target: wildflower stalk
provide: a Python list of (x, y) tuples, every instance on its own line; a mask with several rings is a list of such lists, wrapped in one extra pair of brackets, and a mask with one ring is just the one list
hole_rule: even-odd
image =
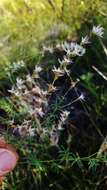
[(82, 98), (82, 95), (81, 95), (73, 101), (68, 104), (65, 105), (61, 107), (61, 109), (67, 107), (80, 100), (82, 100), (81, 96)]
[(97, 157), (101, 156), (101, 154), (105, 152), (107, 149), (107, 136), (106, 136), (103, 141), (98, 151), (97, 156)]
[(38, 118), (36, 114), (35, 114), (34, 118), (35, 116), (35, 122), (36, 120), (37, 127), (39, 134), (41, 134), (42, 130), (43, 132), (42, 127)]
[(107, 81), (107, 76), (106, 76), (97, 68), (93, 65), (92, 67), (103, 79)]
[[(88, 113), (89, 108), (88, 110), (88, 105), (87, 104), (83, 104), (82, 100), (81, 103), (85, 111), (85, 112), (89, 118), (93, 126), (96, 130), (100, 136), (100, 137), (104, 138), (104, 137), (102, 133), (98, 127), (95, 123), (94, 121), (90, 116), (89, 111)], [(75, 87), (75, 91), (77, 95), (78, 97), (79, 95), (76, 88)]]
[(58, 78), (59, 77), (55, 75), (54, 79), (52, 83), (52, 85), (53, 87), (55, 82)]

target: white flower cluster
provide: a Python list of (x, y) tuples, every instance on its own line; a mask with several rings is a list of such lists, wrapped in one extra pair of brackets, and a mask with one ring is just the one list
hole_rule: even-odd
[(52, 130), (50, 132), (50, 139), (51, 145), (53, 145), (57, 146), (59, 141), (59, 137), (60, 137), (59, 131), (55, 126), (54, 124), (52, 127)]
[(74, 42), (69, 43), (65, 42), (62, 44), (62, 49), (66, 52), (68, 56), (72, 57), (73, 56), (83, 56), (84, 55), (86, 51), (84, 47), (83, 46), (78, 44)]
[(12, 64), (8, 64), (8, 67), (5, 68), (5, 70), (9, 76), (9, 72), (13, 72), (12, 73), (17, 71), (22, 68), (25, 67), (25, 62), (22, 60), (21, 60), (17, 62), (13, 62)]
[[(23, 105), (26, 109), (26, 110), (28, 117), (35, 118), (42, 118), (45, 114), (48, 103), (47, 100), (47, 92), (40, 88), (40, 87), (36, 80), (35, 82), (34, 75), (35, 71), (36, 73), (36, 78), (40, 77), (39, 76), (39, 72), (43, 69), (41, 68), (36, 66), (35, 70), (34, 71), (33, 75), (27, 74), (24, 80), (20, 78), (18, 78), (16, 79), (16, 83), (12, 88), (11, 90), (8, 90), (12, 95), (14, 97), (13, 99), (18, 106), (19, 107), (23, 107)], [(32, 130), (32, 129), (28, 127), (30, 125), (26, 125), (25, 121), (21, 126), (18, 126), (18, 128), (21, 135), (24, 128), (26, 128), (27, 129), (23, 131), (25, 132), (25, 131), (30, 133)], [(30, 129), (30, 132), (29, 131)]]
[(32, 137), (35, 136), (35, 128), (32, 128), (32, 125), (31, 120), (24, 120), (22, 124), (21, 125), (17, 125), (17, 126), (18, 127), (14, 128), (13, 133), (17, 135), (19, 135), (23, 137), (28, 136)]
[[(29, 136), (27, 135), (33, 136), (35, 135), (35, 131), (32, 127), (31, 120), (35, 119), (36, 123), (38, 123), (38, 131), (40, 131), (40, 136), (42, 137), (46, 134), (50, 136), (50, 140), (53, 144), (57, 145), (59, 140), (60, 135), (60, 131), (64, 129), (63, 128), (67, 121), (70, 112), (65, 110), (60, 114), (60, 118), (56, 125), (53, 125), (53, 126), (50, 130), (42, 129), (40, 121), (44, 117), (47, 110), (48, 104), (48, 98), (50, 94), (56, 90), (56, 88), (54, 85), (55, 81), (60, 77), (64, 76), (66, 74), (72, 82), (72, 80), (70, 76), (70, 70), (68, 70), (70, 64), (73, 63), (72, 59), (76, 57), (81, 57), (86, 53), (86, 49), (85, 45), (90, 44), (91, 42), (90, 38), (93, 34), (97, 36), (102, 38), (104, 33), (104, 28), (99, 25), (97, 26), (93, 26), (90, 37), (87, 35), (81, 39), (80, 43), (72, 42), (65, 42), (61, 44), (57, 44), (56, 47), (57, 48), (64, 52), (64, 55), (62, 60), (58, 59), (59, 63), (59, 67), (54, 66), (52, 70), (54, 74), (54, 78), (52, 83), (47, 85), (48, 88), (47, 91), (43, 90), (41, 87), (39, 80), (42, 69), (40, 66), (35, 66), (35, 68), (32, 75), (28, 73), (24, 79), (18, 78), (16, 80), (16, 84), (12, 86), (12, 90), (8, 90), (12, 95), (14, 97), (13, 100), (17, 104), (19, 108), (24, 106), (26, 108), (28, 117), (22, 124), (17, 126), (17, 128), (13, 130), (15, 131), (17, 129), (20, 135), (23, 136)], [(10, 68), (13, 72), (25, 66), (25, 64), (22, 60), (18, 62), (13, 64)], [(69, 106), (73, 103), (79, 100), (84, 101), (85, 97), (83, 93), (81, 93), (79, 97), (75, 100), (67, 105), (63, 106), (63, 108)], [(48, 47), (48, 48), (44, 46), (43, 49), (44, 53), (46, 51), (53, 53), (53, 47)], [(73, 84), (74, 85), (77, 83)]]
[(43, 69), (39, 66), (35, 66), (35, 68), (33, 74), (34, 79), (35, 78), (39, 78), (39, 74), (42, 70)]
[(84, 37), (82, 37), (81, 44), (82, 45), (90, 44), (89, 37), (87, 35)]
[(65, 71), (59, 67), (60, 68), (56, 68), (54, 65), (54, 68), (52, 70), (55, 75), (59, 77), (63, 76), (65, 73)]
[(24, 105), (28, 108), (28, 112), (30, 115), (34, 115), (36, 114), (40, 116), (41, 117), (43, 117), (44, 116), (43, 107), (47, 107), (47, 101), (46, 94), (47, 96), (47, 91), (43, 91), (35, 82), (33, 87), (32, 82), (31, 80), (30, 83), (31, 87), (27, 85), (28, 80), (25, 80), (25, 82), (21, 82), (24, 80), (18, 79), (17, 80), (16, 87), (12, 87), (12, 89), (8, 91), (10, 92), (16, 96), (17, 96), (17, 97), (20, 101), (17, 103), (20, 105)]
[(49, 46), (48, 47), (44, 46), (43, 47), (43, 52), (48, 52), (52, 54), (54, 51), (53, 47)]
[[(66, 72), (68, 76), (70, 73), (70, 72), (67, 68), (67, 66), (71, 64), (73, 62), (72, 59), (76, 56), (82, 57), (86, 52), (86, 48), (84, 46), (91, 43), (90, 40), (89, 36), (87, 34), (84, 38), (83, 36), (79, 45), (77, 42), (65, 42), (61, 44), (58, 43), (56, 46), (56, 48), (65, 52), (66, 54), (61, 61), (59, 58), (58, 60), (60, 64), (61, 65), (57, 68), (54, 66), (52, 70), (55, 76), (55, 80), (57, 80), (59, 76), (60, 77), (63, 76)], [(97, 35), (99, 37), (103, 37), (104, 32), (104, 28), (99, 25), (97, 26), (93, 26), (91, 33)], [(51, 54), (53, 52), (51, 48), (49, 46), (48, 48), (44, 47), (44, 50), (49, 51), (50, 51)], [(54, 89), (54, 86), (53, 87)]]
[(97, 26), (93, 26), (92, 33), (101, 38), (103, 37), (104, 32), (104, 28), (99, 25)]
[(21, 61), (15, 62), (14, 61), (12, 66), (14, 70), (17, 70), (25, 66), (25, 63), (22, 59)]
[(57, 125), (53, 125), (52, 130), (50, 132), (50, 141), (52, 145), (56, 145), (57, 147), (59, 140), (60, 134), (60, 130), (61, 132), (64, 128), (63, 127), (64, 124), (66, 124), (66, 122), (70, 113), (71, 112), (64, 110), (66, 111), (62, 111), (62, 113), (60, 115), (60, 119)]
[(62, 112), (60, 116), (61, 116), (60, 119), (59, 123), (58, 124), (58, 130), (63, 130), (63, 126), (66, 122), (66, 120), (67, 120), (70, 113), (70, 112), (65, 110), (65, 111)]

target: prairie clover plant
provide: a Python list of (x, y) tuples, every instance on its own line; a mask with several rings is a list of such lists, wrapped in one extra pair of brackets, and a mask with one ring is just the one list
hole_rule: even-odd
[[(62, 100), (66, 96), (70, 89), (74, 88), (75, 86), (79, 81), (79, 78), (77, 81), (73, 81), (71, 76), (70, 73), (71, 66), (74, 61), (73, 59), (76, 57), (81, 57), (85, 55), (86, 51), (86, 45), (90, 44), (91, 42), (90, 36), (95, 35), (102, 38), (103, 36), (104, 31), (103, 27), (99, 26), (93, 26), (93, 28), (91, 32), (91, 35), (83, 37), (82, 38), (79, 44), (75, 42), (65, 42), (61, 44), (57, 44), (55, 48), (59, 49), (59, 50), (64, 52), (64, 55), (62, 59), (58, 59), (58, 67), (54, 66), (51, 70), (50, 74), (53, 73), (53, 75), (52, 82), (50, 83), (45, 82), (45, 87), (41, 84), (42, 78), (40, 74), (43, 72), (45, 72), (45, 68), (36, 65), (34, 69), (32, 74), (29, 73), (25, 76), (21, 78), (16, 78), (16, 82), (17, 83), (13, 84), (12, 89), (8, 90), (11, 94), (11, 99), (15, 104), (16, 108), (17, 106), (20, 111), (20, 107), (24, 107), (26, 110), (26, 115), (24, 119), (25, 120), (20, 123), (22, 124), (17, 124), (15, 128), (13, 129), (13, 133), (18, 133), (21, 137), (26, 136), (34, 136), (39, 133), (39, 137), (43, 140), (46, 135), (49, 139), (51, 144), (58, 145), (60, 135), (64, 128), (67, 123), (67, 121), (69, 117), (70, 111), (66, 108), (75, 102), (79, 101), (83, 101), (85, 100), (85, 96), (83, 92), (80, 93), (75, 99), (70, 101), (67, 105), (62, 106), (61, 109), (58, 108), (60, 112), (59, 120), (58, 118), (57, 121), (53, 122), (49, 128), (44, 127), (43, 122), (45, 118), (46, 117), (50, 106), (49, 102), (50, 98), (54, 92), (58, 90), (58, 88), (55, 83), (60, 77), (64, 78), (65, 76), (71, 81), (71, 85), (67, 92), (63, 95)], [(12, 69), (11, 67), (11, 71), (13, 68), (13, 71), (22, 67), (25, 65), (23, 61), (12, 64), (14, 65)], [(50, 47), (45, 47), (44, 45), (43, 50), (43, 52), (48, 51), (52, 54), (54, 52), (54, 48)], [(36, 127), (35, 127), (31, 124), (34, 122), (36, 123)]]

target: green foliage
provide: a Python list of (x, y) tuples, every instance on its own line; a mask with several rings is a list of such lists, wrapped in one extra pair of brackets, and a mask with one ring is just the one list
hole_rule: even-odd
[(1, 98), (0, 101), (0, 108), (5, 110), (6, 113), (11, 114), (13, 113), (13, 107), (12, 102), (9, 102), (11, 101), (4, 99), (6, 98)]

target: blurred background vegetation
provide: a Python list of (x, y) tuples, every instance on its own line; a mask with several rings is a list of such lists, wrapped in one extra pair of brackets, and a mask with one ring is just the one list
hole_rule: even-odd
[[(47, 43), (51, 43), (57, 41), (61, 41), (65, 39), (75, 39), (77, 33), (81, 28), (86, 29), (95, 24), (101, 23), (105, 27), (107, 28), (106, 22), (107, 18), (106, 8), (107, 3), (103, 0), (44, 0), (16, 0), (18, 1), (10, 0), (1, 0), (0, 3), (0, 65), (3, 66), (18, 60), (22, 59), (29, 62), (37, 56), (38, 52), (37, 47), (45, 41)], [(0, 69), (0, 78), (4, 77), (3, 76), (3, 70)]]

